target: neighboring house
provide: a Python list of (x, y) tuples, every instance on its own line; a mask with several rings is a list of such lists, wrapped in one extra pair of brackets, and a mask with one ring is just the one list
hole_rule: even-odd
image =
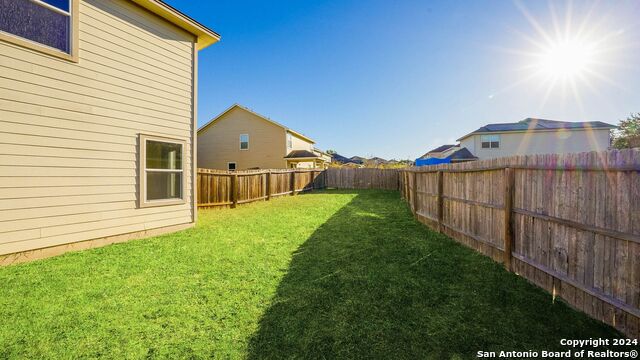
[(238, 104), (234, 104), (229, 108), (198, 130), (198, 167), (205, 168), (231, 170), (254, 169), (304, 168), (326, 168), (331, 161), (330, 156), (314, 147), (315, 141), (308, 137)]
[(389, 162), (388, 160), (378, 157), (373, 157), (370, 159), (368, 159), (368, 162), (373, 164), (375, 165), (388, 164)]
[(466, 148), (455, 145), (450, 144), (448, 145), (443, 145), (426, 153), (415, 161), (415, 166), (420, 166), (462, 162), (473, 161), (478, 159)]
[(359, 168), (364, 166), (361, 161), (356, 161), (341, 155), (337, 153), (335, 153), (331, 155), (332, 161), (331, 161), (334, 166), (350, 167)]
[(616, 126), (598, 121), (586, 122), (570, 122), (528, 118), (522, 121), (514, 123), (488, 124), (458, 139), (462, 148), (466, 147), (470, 152), (481, 160), (516, 155), (544, 154), (555, 153), (570, 153), (607, 150), (610, 146), (610, 132)]
[(350, 159), (337, 153), (332, 153), (334, 154), (331, 154), (332, 159), (332, 163), (337, 164), (345, 164), (351, 162)]
[(354, 156), (348, 159), (352, 162), (356, 164), (364, 164), (364, 162), (369, 159), (367, 159), (363, 157), (358, 156)]
[(420, 159), (425, 159), (433, 157), (443, 157), (444, 154), (449, 151), (453, 148), (455, 147), (459, 147), (459, 144), (446, 144), (448, 145), (443, 145), (436, 148), (426, 153), (419, 158)]
[(181, 229), (192, 225), (196, 219), (194, 175), (196, 170), (193, 148), (196, 131), (197, 52), (219, 40), (216, 33), (159, 0), (0, 0), (0, 183), (0, 264), (53, 255), (69, 250), (86, 248)]

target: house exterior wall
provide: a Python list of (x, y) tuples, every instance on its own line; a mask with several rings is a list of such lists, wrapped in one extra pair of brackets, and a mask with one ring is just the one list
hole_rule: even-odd
[(288, 151), (295, 150), (305, 150), (312, 151), (313, 149), (313, 143), (309, 142), (308, 141), (301, 138), (294, 134), (290, 134), (292, 135), (292, 148), (289, 148)]
[(490, 134), (500, 135), (500, 147), (496, 149), (482, 149), (481, 144), (481, 134), (475, 134), (460, 141), (460, 146), (465, 147), (481, 160), (516, 155), (546, 154), (553, 153), (569, 153), (593, 151), (602, 151), (608, 149), (610, 141), (610, 134), (608, 129), (600, 130), (582, 130), (560, 131), (515, 132), (501, 133), (493, 132)]
[[(286, 132), (283, 128), (263, 119), (252, 113), (239, 108), (235, 107), (204, 129), (198, 135), (198, 166), (202, 168), (219, 169), (226, 170), (229, 162), (235, 162), (237, 170), (255, 168), (286, 168), (286, 162), (284, 158), (286, 154)], [(240, 150), (240, 143), (239, 138), (241, 134), (249, 134), (249, 150)]]
[[(193, 223), (195, 214), (192, 192), (194, 121), (193, 109), (196, 54), (194, 48), (194, 36), (129, 1), (121, 0), (82, 0), (79, 9), (79, 57), (77, 63), (0, 41), (0, 224), (0, 256), (30, 250), (53, 247), (83, 241), (141, 232)], [(168, 206), (140, 208), (138, 202), (138, 138), (141, 133), (179, 139), (185, 142), (185, 161), (186, 203)]]
[(299, 161), (294, 160), (290, 160), (289, 159), (287, 168), (311, 169), (315, 168), (317, 167), (315, 161), (311, 160)]

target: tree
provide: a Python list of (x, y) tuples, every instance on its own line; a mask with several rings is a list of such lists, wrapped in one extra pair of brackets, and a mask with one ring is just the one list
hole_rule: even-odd
[(626, 120), (621, 120), (618, 126), (618, 129), (614, 131), (613, 136), (613, 147), (620, 149), (640, 146), (640, 112), (635, 114), (631, 114)]
[(325, 151), (327, 152), (325, 153), (332, 155), (336, 154), (337, 152), (334, 150), (330, 149)]

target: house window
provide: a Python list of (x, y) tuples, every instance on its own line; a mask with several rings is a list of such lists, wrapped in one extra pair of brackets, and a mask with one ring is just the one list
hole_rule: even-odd
[(75, 31), (77, 0), (0, 0), (0, 39), (16, 43), (20, 45), (56, 55), (63, 55), (70, 56), (75, 50), (73, 40)]
[(240, 150), (248, 150), (249, 148), (249, 135), (247, 134), (241, 134), (240, 137)]
[(292, 135), (289, 133), (287, 133), (287, 149), (291, 149), (292, 147)]
[(142, 147), (141, 156), (141, 206), (148, 206), (184, 203), (184, 141), (140, 135), (140, 143)]
[(237, 166), (235, 162), (229, 162), (228, 165), (228, 170), (231, 171), (235, 171)]
[(500, 146), (500, 136), (498, 135), (482, 135), (481, 138), (481, 147), (484, 149), (490, 149), (499, 148)]

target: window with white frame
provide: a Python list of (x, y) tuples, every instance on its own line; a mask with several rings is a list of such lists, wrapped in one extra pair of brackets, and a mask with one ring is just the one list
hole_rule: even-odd
[(140, 142), (142, 148), (141, 153), (141, 206), (161, 205), (169, 203), (184, 203), (184, 141), (141, 135)]
[(241, 134), (240, 137), (240, 150), (248, 150), (249, 148), (249, 135), (247, 134)]
[(482, 135), (481, 138), (481, 147), (484, 149), (490, 149), (499, 148), (500, 146), (500, 135)]
[(292, 135), (289, 133), (287, 133), (287, 149), (292, 149), (293, 144), (291, 143), (293, 142), (292, 139)]
[(79, 0), (0, 0), (0, 34), (7, 34), (20, 39), (27, 40), (27, 44), (41, 45), (70, 55), (72, 51), (73, 24), (72, 17), (77, 15), (73, 14), (74, 2)]
[(231, 171), (235, 171), (237, 167), (236, 163), (234, 162), (229, 162), (228, 165), (228, 170)]

